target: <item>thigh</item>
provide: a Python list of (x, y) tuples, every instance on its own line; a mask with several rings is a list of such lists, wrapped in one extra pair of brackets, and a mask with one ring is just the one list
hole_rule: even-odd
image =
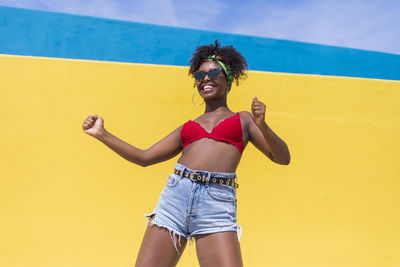
[(243, 266), (241, 253), (240, 249), (240, 245), (238, 240), (236, 232), (218, 232), (220, 233), (206, 234), (195, 235), (196, 243), (196, 250), (198, 259), (201, 267), (218, 267), (222, 266), (227, 267), (241, 267)]
[(138, 267), (171, 267), (176, 265), (186, 245), (187, 240), (183, 237), (180, 238), (180, 246), (178, 241), (177, 246), (179, 254), (173, 244), (170, 233), (167, 229), (153, 225), (149, 224), (146, 230), (138, 255), (135, 266)]

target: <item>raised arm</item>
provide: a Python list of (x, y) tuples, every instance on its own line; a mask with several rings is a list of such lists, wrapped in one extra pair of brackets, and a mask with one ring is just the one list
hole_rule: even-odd
[(103, 126), (104, 120), (98, 115), (94, 115), (88, 117), (84, 122), (82, 126), (84, 132), (96, 138), (122, 157), (131, 162), (144, 167), (170, 159), (180, 153), (182, 149), (181, 147), (180, 134), (181, 126), (177, 128), (172, 132), (161, 140), (146, 150), (142, 150), (127, 143), (105, 130)]
[(284, 165), (288, 165), (290, 161), (290, 154), (287, 146), (285, 142), (276, 134), (272, 130), (265, 122), (265, 104), (261, 102), (255, 97), (254, 97), (252, 105), (252, 113), (246, 112), (245, 113), (248, 121), (249, 137), (250, 142), (258, 149), (276, 163)]

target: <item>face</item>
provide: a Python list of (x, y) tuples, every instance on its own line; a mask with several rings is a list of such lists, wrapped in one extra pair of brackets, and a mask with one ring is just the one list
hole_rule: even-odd
[[(200, 94), (205, 100), (224, 96), (226, 95), (227, 85), (228, 87), (227, 79), (222, 69), (217, 77), (212, 79), (207, 75), (201, 80), (195, 82), (198, 90)], [(223, 68), (218, 63), (214, 61), (204, 62), (199, 68), (199, 70), (207, 72), (213, 69), (219, 69)]]

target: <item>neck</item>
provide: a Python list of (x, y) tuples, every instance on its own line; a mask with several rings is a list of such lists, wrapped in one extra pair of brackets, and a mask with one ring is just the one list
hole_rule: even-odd
[(211, 100), (206, 102), (206, 106), (205, 113), (215, 111), (218, 109), (224, 108), (228, 109), (228, 107), (226, 101), (226, 97), (225, 97), (213, 100)]

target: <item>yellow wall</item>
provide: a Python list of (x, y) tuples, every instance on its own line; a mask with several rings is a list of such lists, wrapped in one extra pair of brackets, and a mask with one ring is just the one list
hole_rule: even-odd
[[(144, 214), (152, 211), (176, 159), (146, 168), (135, 166), (117, 155), (103, 144), (83, 132), (81, 126), (86, 117), (98, 113), (105, 119), (105, 128), (118, 137), (141, 148), (150, 146), (181, 124), (201, 114), (204, 108), (194, 106), (190, 100), (195, 90), (185, 67), (178, 67), (9, 56), (2, 55), (0, 59), (1, 168), (0, 189), (0, 266), (78, 267), (133, 266), (145, 228)], [(267, 105), (266, 121), (288, 144), (293, 159), (288, 167), (274, 164), (249, 144), (239, 167), (238, 220), (243, 229), (241, 243), (245, 266), (306, 267), (338, 266), (343, 267), (400, 267), (400, 182), (400, 130), (400, 82), (395, 81), (320, 76), (282, 74), (252, 71), (239, 87), (232, 89), (228, 102), (233, 111), (249, 110), (254, 94)], [(198, 266), (193, 248), (190, 257), (186, 250), (178, 266)]]

